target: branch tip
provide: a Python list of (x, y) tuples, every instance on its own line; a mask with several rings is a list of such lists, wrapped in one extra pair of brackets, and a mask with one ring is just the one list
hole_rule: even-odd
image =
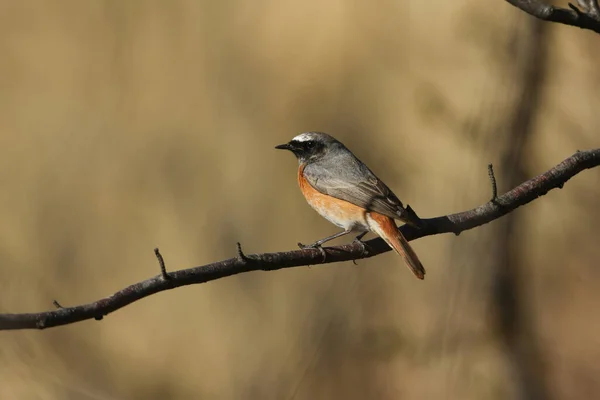
[[(162, 277), (163, 279), (167, 280), (171, 279), (167, 272), (164, 260), (159, 250), (159, 248), (154, 248), (154, 253), (159, 263), (160, 268)], [(102, 317), (99, 318), (102, 319)]]
[(53, 304), (57, 309), (61, 309), (64, 308), (57, 300), (53, 300)]

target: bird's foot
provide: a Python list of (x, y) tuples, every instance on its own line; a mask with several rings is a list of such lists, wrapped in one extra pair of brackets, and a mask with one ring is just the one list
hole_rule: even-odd
[(323, 248), (321, 244), (322, 243), (316, 242), (312, 244), (306, 245), (305, 245), (299, 242), (298, 241), (298, 245), (300, 249), (317, 249), (321, 253), (323, 260), (323, 262), (325, 262), (327, 255), (326, 257), (326, 252)]
[(356, 243), (360, 245), (361, 247), (361, 257), (367, 256), (369, 253), (369, 246), (363, 241), (358, 237), (353, 240), (353, 243)]

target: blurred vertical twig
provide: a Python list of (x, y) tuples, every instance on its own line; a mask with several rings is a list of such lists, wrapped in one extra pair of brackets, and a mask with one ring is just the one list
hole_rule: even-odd
[[(522, 255), (523, 251), (519, 238), (519, 224), (524, 223), (512, 214), (495, 225), (496, 229), (493, 241), (491, 260), (493, 273), (491, 299), (496, 332), (500, 341), (505, 348), (517, 383), (517, 390), (521, 399), (548, 399), (550, 395), (547, 385), (543, 356), (539, 348), (526, 291)], [(520, 55), (513, 74), (517, 91), (517, 97), (512, 110), (508, 111), (506, 120), (496, 132), (496, 139), (503, 142), (500, 148), (505, 148), (497, 167), (499, 184), (505, 187), (509, 187), (522, 180), (526, 175), (527, 145), (532, 135), (535, 119), (539, 106), (547, 69), (547, 25), (543, 21), (530, 19), (526, 24), (525, 35), (517, 30), (515, 39)]]

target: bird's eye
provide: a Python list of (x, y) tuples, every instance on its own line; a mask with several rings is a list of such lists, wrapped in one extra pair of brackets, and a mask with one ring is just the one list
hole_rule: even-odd
[(307, 149), (313, 149), (315, 147), (316, 143), (313, 141), (307, 141), (306, 144)]

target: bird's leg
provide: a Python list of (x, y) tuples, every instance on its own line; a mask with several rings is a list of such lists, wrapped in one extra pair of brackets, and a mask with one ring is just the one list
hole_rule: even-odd
[(351, 233), (351, 230), (345, 230), (341, 232), (340, 232), (317, 241), (309, 245), (305, 245), (299, 242), (298, 245), (301, 249), (314, 248), (319, 249), (322, 255), (324, 260), (325, 260), (326, 256), (325, 250), (322, 248), (322, 244), (337, 238), (348, 234)]
[(322, 244), (337, 238), (348, 234), (352, 232), (349, 230), (345, 230), (343, 231), (335, 234), (322, 239), (315, 242), (309, 245), (305, 245), (301, 243), (298, 243), (299, 247), (302, 248), (317, 248), (322, 246)]
[(360, 233), (357, 237), (356, 235), (355, 241), (361, 241), (361, 239), (369, 232), (367, 231)]

